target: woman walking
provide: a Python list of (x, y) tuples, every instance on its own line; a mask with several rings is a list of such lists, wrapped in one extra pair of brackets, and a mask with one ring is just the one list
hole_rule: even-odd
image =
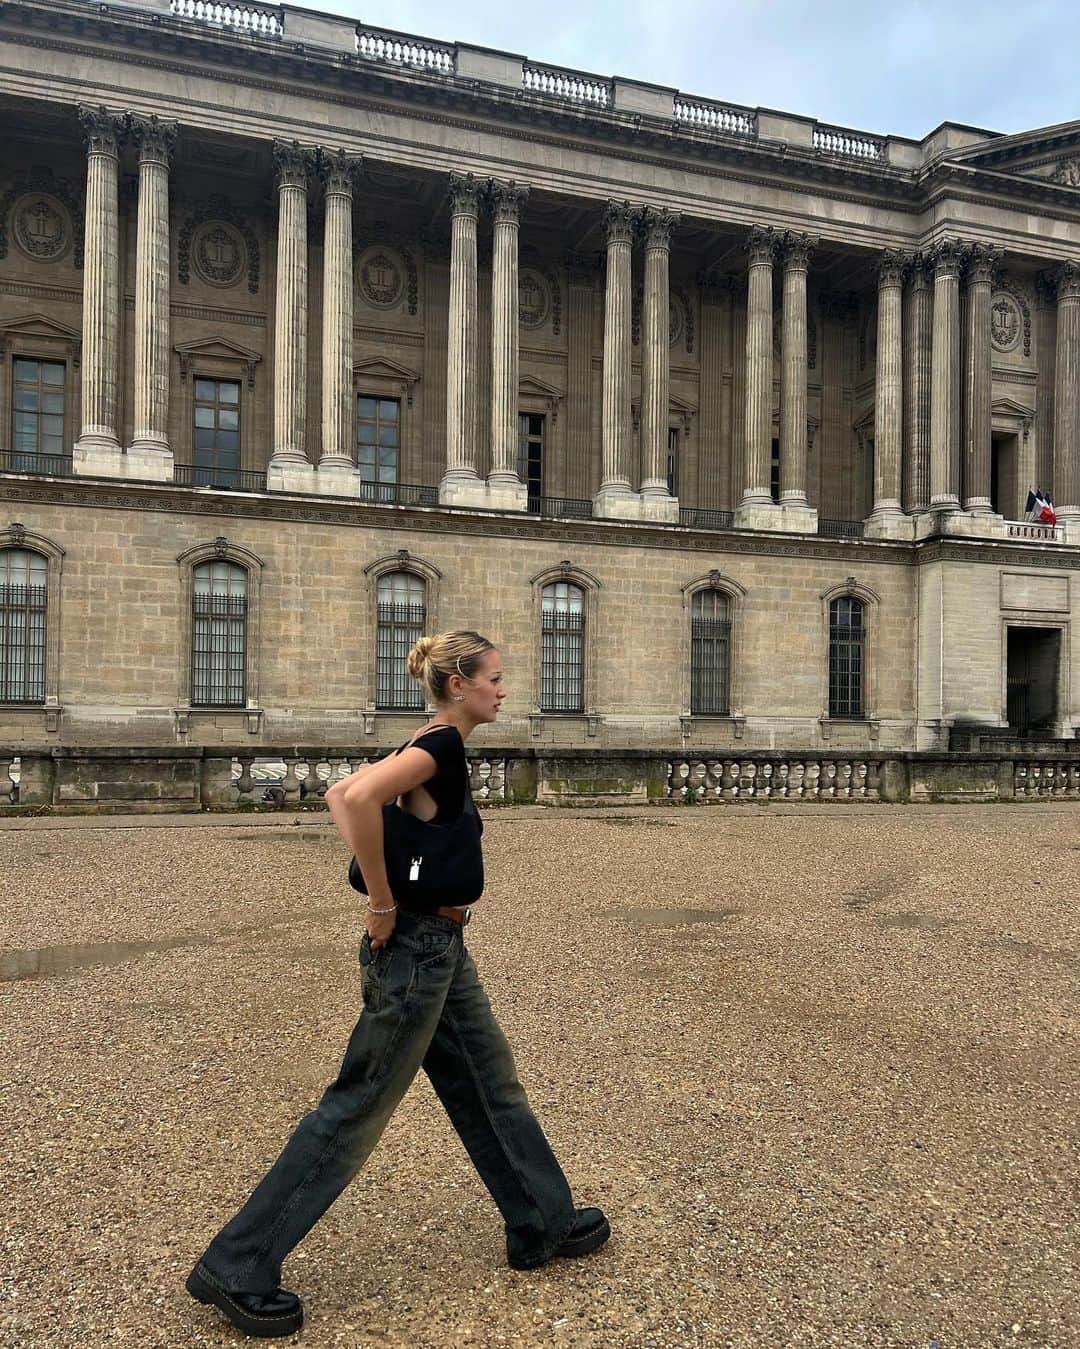
[(313, 1111), (304, 1116), (272, 1167), (240, 1210), (213, 1239), (190, 1273), (185, 1286), (195, 1299), (218, 1306), (233, 1324), (254, 1336), (273, 1337), (293, 1334), (304, 1322), (300, 1297), (280, 1287), (282, 1262), (359, 1171), (416, 1074), (422, 1066), (505, 1222), (508, 1262), (516, 1269), (533, 1269), (555, 1256), (581, 1256), (603, 1245), (611, 1231), (600, 1208), (575, 1208), (569, 1186), (519, 1082), (512, 1051), (496, 1020), (463, 937), (470, 907), (406, 908), (391, 893), (384, 862), (382, 806), (392, 800), (422, 820), (451, 823), (471, 804), (464, 742), (475, 726), (495, 721), (505, 693), (499, 651), (475, 631), (457, 631), (419, 639), (408, 655), (408, 670), (438, 707), (435, 718), (395, 752), (330, 786), (325, 796), (328, 808), (365, 878), (368, 890), (366, 928), (360, 947), (364, 1009), (351, 1034), (339, 1073)]

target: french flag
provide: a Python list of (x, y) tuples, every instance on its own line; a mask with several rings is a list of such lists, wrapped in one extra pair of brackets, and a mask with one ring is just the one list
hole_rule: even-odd
[(1040, 491), (1029, 492), (1026, 505), (1027, 518), (1041, 523), (1045, 523), (1052, 526), (1056, 524), (1056, 516), (1051, 499)]

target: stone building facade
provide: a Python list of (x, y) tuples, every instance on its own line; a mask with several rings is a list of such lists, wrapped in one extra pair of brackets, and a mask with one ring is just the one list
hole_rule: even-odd
[[(307, 10), (180, 0), (8, 0), (0, 9), (0, 744), (390, 746), (425, 715), (402, 659), (419, 632), (475, 626), (502, 648), (509, 694), (498, 725), (477, 732), (480, 745), (669, 748), (691, 754), (770, 748), (943, 749), (965, 723), (1075, 739), (1080, 715), (1080, 122), (1009, 136), (945, 123), (920, 141), (857, 132), (633, 82), (555, 69), (504, 53), (378, 31)], [(1024, 520), (1029, 488), (1054, 497), (1057, 527)]]

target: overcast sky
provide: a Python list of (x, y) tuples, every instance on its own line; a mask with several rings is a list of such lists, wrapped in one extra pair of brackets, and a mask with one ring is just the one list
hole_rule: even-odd
[(455, 7), (423, 0), (321, 0), (305, 7), (343, 14), (369, 24), (447, 41), (464, 41), (602, 75), (623, 75), (717, 99), (799, 113), (851, 128), (920, 138), (945, 120), (1008, 133), (1080, 118), (1076, 0), (877, 0), (791, 0), (668, 0), (622, 0), (591, 5), (580, 0), (547, 0), (539, 6), (517, 0), (464, 0)]

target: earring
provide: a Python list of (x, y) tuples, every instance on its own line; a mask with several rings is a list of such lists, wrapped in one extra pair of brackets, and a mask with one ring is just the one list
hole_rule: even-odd
[(454, 695), (454, 699), (460, 701), (460, 700), (464, 700), (464, 695)]

